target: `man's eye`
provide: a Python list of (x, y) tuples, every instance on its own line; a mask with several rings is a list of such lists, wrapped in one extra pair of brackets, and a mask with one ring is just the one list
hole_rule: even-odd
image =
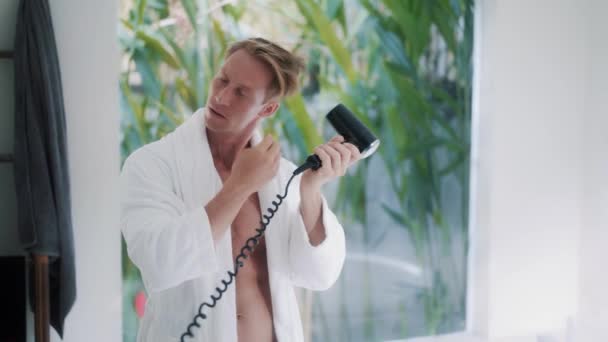
[(245, 94), (242, 90), (238, 89), (237, 90), (237, 95), (241, 97), (245, 96)]

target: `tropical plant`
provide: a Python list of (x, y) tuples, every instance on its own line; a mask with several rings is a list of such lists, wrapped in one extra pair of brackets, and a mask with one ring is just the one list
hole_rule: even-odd
[[(340, 0), (296, 0), (289, 2), (270, 0), (220, 2), (213, 6), (202, 0), (124, 0), (119, 33), (125, 66), (120, 81), (122, 112), (122, 158), (141, 145), (155, 140), (172, 130), (205, 102), (209, 81), (219, 65), (228, 43), (248, 34), (242, 23), (253, 25), (258, 22), (255, 14), (275, 15), (288, 23), (280, 27), (295, 40), (295, 51), (307, 57), (308, 64), (302, 92), (285, 100), (278, 113), (265, 123), (265, 129), (280, 138), (290, 159), (300, 160), (332, 133), (317, 112), (327, 108), (327, 102), (343, 102), (382, 139), (382, 148), (370, 160), (359, 164), (348, 177), (341, 178), (334, 195), (334, 207), (347, 227), (359, 225), (365, 254), (375, 254), (392, 226), (403, 230), (407, 236), (417, 263), (423, 270), (423, 281), (415, 290), (415, 304), (402, 298), (394, 302), (400, 313), (397, 336), (382, 334), (375, 325), (378, 309), (374, 303), (374, 283), (370, 263), (365, 264), (363, 284), (365, 321), (363, 339), (396, 338), (464, 329), (466, 276), (471, 97), (473, 0), (359, 0), (347, 2)], [(341, 315), (343, 333), (336, 335), (324, 326), (325, 318), (319, 295), (315, 301), (313, 335), (314, 340), (355, 340), (350, 332), (348, 295), (342, 290)], [(382, 187), (381, 206), (370, 200), (369, 186), (379, 172), (389, 186)], [(124, 252), (123, 277), (133, 285), (126, 289), (137, 289), (139, 276)], [(372, 231), (371, 222), (382, 215), (393, 222), (380, 233)], [(135, 315), (129, 310), (131, 297), (125, 296), (125, 321)], [(421, 327), (414, 328), (418, 309), (422, 314)], [(349, 287), (343, 276), (339, 283), (343, 290)], [(353, 231), (346, 235), (360, 236)]]
[[(473, 1), (362, 0), (351, 7), (340, 1), (295, 0), (309, 28), (303, 38), (317, 45), (322, 67), (315, 76), (320, 80), (322, 92), (332, 91), (378, 133), (383, 143), (380, 154), (397, 201), (383, 204), (383, 210), (401, 227), (407, 230), (412, 241), (418, 261), (425, 268), (425, 285), (418, 293), (423, 304), (426, 330), (429, 334), (464, 329), (465, 306), (469, 168), (473, 21)], [(344, 213), (369, 227), (367, 217), (369, 204), (363, 186), (370, 179), (369, 168), (363, 166), (352, 177), (342, 177), (336, 204)], [(369, 229), (363, 229), (364, 246), (372, 248)], [(375, 339), (372, 325), (365, 329), (366, 338)], [(342, 82), (336, 82), (336, 73)]]

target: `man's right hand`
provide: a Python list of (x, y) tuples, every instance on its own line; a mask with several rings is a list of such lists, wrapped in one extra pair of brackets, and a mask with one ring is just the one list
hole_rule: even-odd
[(249, 194), (256, 192), (273, 178), (277, 174), (280, 162), (280, 146), (279, 142), (275, 141), (271, 135), (267, 135), (258, 145), (248, 148), (242, 148), (238, 153), (233, 163), (230, 175), (227, 181), (236, 187), (241, 189)]
[[(238, 152), (229, 171), (223, 173), (227, 177), (221, 190), (216, 194), (214, 198), (205, 205), (211, 228), (214, 241), (219, 241), (238, 213), (244, 202), (277, 174), (280, 160), (280, 150), (279, 143), (273, 140), (272, 136), (266, 136), (262, 142), (250, 148), (244, 148), (252, 135), (244, 134), (239, 146)], [(256, 123), (252, 123), (248, 128), (252, 129)]]

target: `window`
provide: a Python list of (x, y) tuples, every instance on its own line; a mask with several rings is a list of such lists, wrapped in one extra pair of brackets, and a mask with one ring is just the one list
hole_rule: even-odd
[[(325, 194), (344, 226), (347, 238), (347, 259), (340, 279), (329, 291), (317, 293), (301, 292), (301, 305), (306, 335), (312, 341), (377, 341), (461, 331), (465, 329), (471, 104), (473, 24), (473, 0), (424, 2), (352, 0), (300, 0), (289, 2), (270, 0), (224, 2), (211, 1), (206, 7), (194, 0), (175, 2), (150, 1), (147, 7), (139, 7), (141, 0), (123, 0), (119, 38), (123, 50), (124, 66), (121, 77), (122, 111), (122, 152), (123, 158), (136, 148), (159, 138), (172, 130), (196, 109), (203, 106), (211, 78), (219, 66), (228, 42), (251, 36), (260, 35), (284, 44), (308, 59), (300, 93), (287, 99), (277, 114), (265, 122), (265, 130), (276, 133), (281, 139), (286, 157), (296, 162), (304, 159), (315, 146), (335, 134), (324, 121), (324, 113), (340, 101), (350, 108), (378, 135), (382, 142), (378, 153), (358, 165), (347, 176), (325, 188)], [(137, 271), (123, 251), (125, 294), (124, 313), (125, 341), (133, 341), (145, 298)]]

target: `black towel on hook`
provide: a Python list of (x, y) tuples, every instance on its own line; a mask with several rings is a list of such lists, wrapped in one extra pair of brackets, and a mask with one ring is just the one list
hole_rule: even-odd
[(27, 252), (49, 256), (50, 292), (50, 322), (62, 338), (64, 321), (76, 298), (75, 268), (66, 136), (66, 128), (60, 71), (48, 0), (22, 0), (19, 4), (14, 48), (15, 96), (15, 121), (14, 162), (19, 234), (22, 246)]

